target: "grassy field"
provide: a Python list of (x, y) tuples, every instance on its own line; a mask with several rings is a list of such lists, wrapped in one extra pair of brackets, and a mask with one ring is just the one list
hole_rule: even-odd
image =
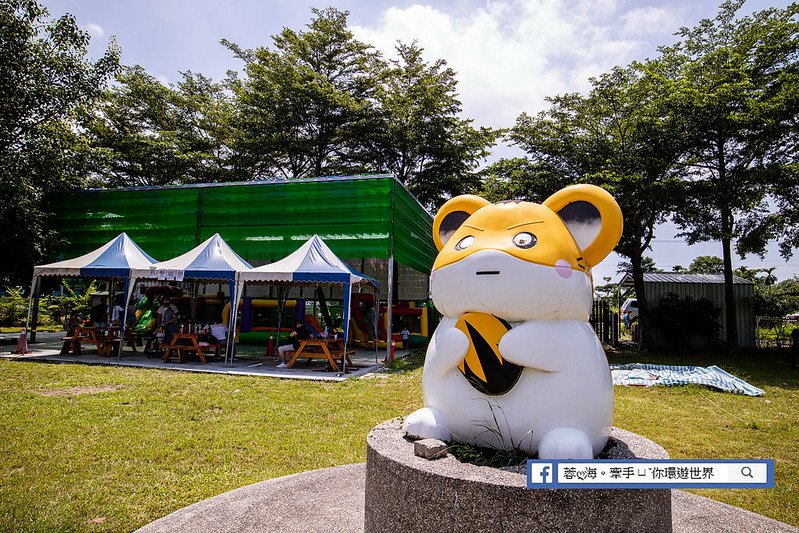
[[(365, 460), (365, 435), (380, 421), (410, 412), (421, 404), (421, 371), (418, 358), (399, 372), (335, 384), (91, 366), (40, 364), (0, 361), (0, 451), (4, 460), (0, 472), (0, 531), (128, 531), (188, 504), (246, 484), (292, 473)], [(799, 371), (791, 370), (776, 356), (751, 356), (747, 358), (639, 356), (610, 353), (612, 362), (656, 362), (668, 364), (716, 364), (766, 390), (766, 397), (754, 398), (716, 392), (696, 386), (668, 388), (616, 388), (616, 424), (660, 442), (674, 458), (775, 458), (777, 487), (773, 490), (717, 490), (696, 492), (799, 526)]]

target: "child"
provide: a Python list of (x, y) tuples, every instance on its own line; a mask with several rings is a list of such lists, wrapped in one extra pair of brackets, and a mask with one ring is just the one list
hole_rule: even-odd
[(159, 351), (160, 352), (164, 343), (165, 335), (165, 330), (163, 326), (157, 328), (154, 336), (149, 341), (145, 351), (148, 355), (160, 355)]
[(403, 349), (408, 347), (409, 337), (410, 333), (406, 325), (401, 332), (403, 345)]

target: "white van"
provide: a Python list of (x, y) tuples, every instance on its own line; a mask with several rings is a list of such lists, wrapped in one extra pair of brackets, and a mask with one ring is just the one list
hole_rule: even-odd
[(628, 299), (621, 305), (621, 313), (622, 317), (626, 311), (629, 311), (630, 322), (631, 321), (638, 317), (638, 304), (637, 299)]

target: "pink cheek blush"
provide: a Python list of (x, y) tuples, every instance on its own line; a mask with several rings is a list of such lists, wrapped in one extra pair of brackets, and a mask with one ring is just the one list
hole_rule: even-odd
[(555, 262), (555, 270), (560, 277), (566, 279), (571, 278), (573, 274), (573, 270), (571, 266), (568, 261), (561, 259)]

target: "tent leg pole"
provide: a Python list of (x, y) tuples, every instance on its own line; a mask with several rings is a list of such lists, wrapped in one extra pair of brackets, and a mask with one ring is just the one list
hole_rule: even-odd
[(387, 306), (386, 343), (387, 341), (386, 354), (386, 362), (390, 362), (391, 344), (392, 339), (393, 323), (392, 307), (393, 299), (394, 259), (393, 254), (389, 259), (388, 266), (388, 283)]
[[(28, 308), (25, 325), (25, 331), (28, 332), (30, 327), (31, 320), (32, 314), (33, 300), (34, 294), (38, 280), (38, 276), (34, 276), (32, 280), (31, 287), (29, 295), (29, 303)], [(33, 340), (30, 341), (33, 342)]]
[(379, 330), (379, 304), (380, 294), (379, 290), (375, 288), (373, 292), (374, 299), (374, 303), (372, 311), (373, 317), (372, 324), (373, 322), (373, 331), (374, 347), (375, 363), (378, 364), (378, 348), (379, 338), (378, 334)]
[(122, 351), (124, 345), (127, 322), (128, 309), (130, 301), (136, 282), (136, 278), (126, 278), (124, 282), (124, 286), (125, 298), (123, 310), (122, 327), (120, 337), (120, 342), (118, 352), (118, 359), (121, 358)]
[(31, 314), (30, 329), (30, 343), (36, 343), (36, 334), (38, 319), (39, 303), (39, 299), (41, 287), (41, 278), (37, 278), (35, 284), (35, 289), (33, 295), (33, 302)]

